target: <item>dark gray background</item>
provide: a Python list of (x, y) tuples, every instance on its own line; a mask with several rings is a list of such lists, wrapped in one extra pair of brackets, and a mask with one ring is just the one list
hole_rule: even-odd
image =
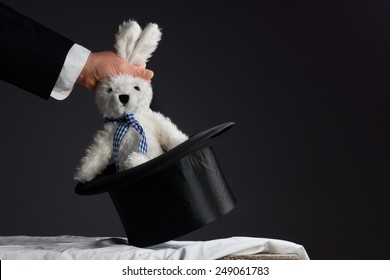
[[(163, 29), (163, 39), (148, 66), (155, 71), (153, 108), (171, 117), (183, 131), (193, 134), (223, 122), (235, 121), (237, 126), (215, 141), (213, 145), (228, 181), (240, 204), (234, 211), (216, 222), (182, 238), (189, 240), (213, 239), (238, 235), (284, 239), (303, 244), (313, 259), (373, 259), (390, 258), (389, 203), (390, 88), (389, 84), (390, 64), (390, 4), (386, 1), (221, 1), (107, 1), (35, 1), (7, 0), (7, 4), (94, 51), (111, 49), (118, 24), (131, 17), (140, 23), (157, 22)], [(85, 197), (74, 195), (73, 171), (95, 131), (101, 127), (102, 121), (94, 104), (94, 94), (78, 86), (65, 101), (45, 101), (1, 81), (1, 139), (0, 235), (51, 235), (124, 236), (124, 231), (108, 195)]]

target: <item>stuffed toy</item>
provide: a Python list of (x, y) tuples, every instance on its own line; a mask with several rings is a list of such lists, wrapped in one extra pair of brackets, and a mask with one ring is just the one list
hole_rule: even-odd
[[(166, 117), (160, 113), (152, 111), (149, 107), (152, 99), (152, 87), (150, 83), (140, 78), (121, 74), (101, 80), (96, 90), (96, 103), (104, 119), (104, 128), (97, 132), (75, 172), (74, 179), (82, 183), (89, 182), (104, 170), (113, 156), (118, 172), (137, 166), (150, 160), (175, 147), (189, 138), (182, 132)], [(141, 65), (146, 63), (156, 49), (161, 37), (161, 33), (157, 25), (151, 23), (143, 29), (134, 21), (129, 21), (120, 25), (116, 35), (115, 48), (117, 55), (134, 65)]]

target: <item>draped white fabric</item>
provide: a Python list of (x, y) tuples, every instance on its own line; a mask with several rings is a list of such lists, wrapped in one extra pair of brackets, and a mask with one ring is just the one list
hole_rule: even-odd
[(29, 236), (5, 236), (0, 238), (0, 259), (4, 260), (9, 259), (9, 260), (22, 259), (26, 260), (41, 259), (64, 259), (93, 260), (99, 259), (108, 260), (116, 259), (127, 260), (177, 260), (181, 259), (188, 260), (206, 260), (217, 259), (229, 255), (247, 255), (259, 253), (290, 254), (296, 254), (302, 259), (309, 259), (309, 258), (303, 246), (288, 241), (273, 239), (246, 237), (235, 237), (205, 241), (172, 241), (153, 246), (146, 248), (140, 248), (127, 245), (127, 239), (115, 237), (92, 237), (70, 236), (37, 237)]

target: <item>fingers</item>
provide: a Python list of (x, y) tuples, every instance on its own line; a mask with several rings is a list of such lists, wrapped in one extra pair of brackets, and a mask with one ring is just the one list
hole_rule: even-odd
[(154, 72), (148, 69), (144, 69), (143, 78), (143, 79), (147, 80), (151, 80), (154, 76)]
[(154, 74), (154, 72), (149, 69), (146, 69), (146, 64), (134, 65), (124, 61), (122, 61), (122, 65), (121, 66), (119, 70), (118, 68), (118, 74), (123, 73), (131, 75), (137, 77), (139, 77), (145, 80), (150, 80), (153, 78)]
[(127, 74), (132, 76), (139, 77), (145, 80), (150, 83), (154, 75), (154, 72), (146, 68), (146, 64), (134, 65), (127, 62), (121, 58), (111, 51), (102, 51), (104, 52), (92, 53), (90, 54), (87, 61), (82, 70), (76, 81), (77, 83), (82, 85), (91, 90), (95, 90), (97, 86), (98, 82), (108, 77), (120, 74)]
[(139, 67), (138, 66), (135, 70), (135, 72), (133, 74), (134, 76), (139, 77), (147, 81), (152, 79), (154, 75), (154, 72), (148, 69), (143, 68)]

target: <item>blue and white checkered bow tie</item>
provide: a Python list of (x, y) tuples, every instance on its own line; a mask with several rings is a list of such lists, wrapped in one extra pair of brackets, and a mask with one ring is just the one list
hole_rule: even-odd
[(104, 122), (113, 122), (117, 124), (117, 127), (114, 135), (113, 144), (113, 152), (114, 158), (116, 165), (118, 165), (119, 159), (119, 151), (120, 145), (130, 126), (131, 125), (140, 135), (139, 153), (146, 154), (147, 152), (147, 143), (145, 133), (142, 127), (139, 123), (134, 117), (134, 113), (130, 113), (125, 115), (125, 117), (120, 119), (104, 118)]

